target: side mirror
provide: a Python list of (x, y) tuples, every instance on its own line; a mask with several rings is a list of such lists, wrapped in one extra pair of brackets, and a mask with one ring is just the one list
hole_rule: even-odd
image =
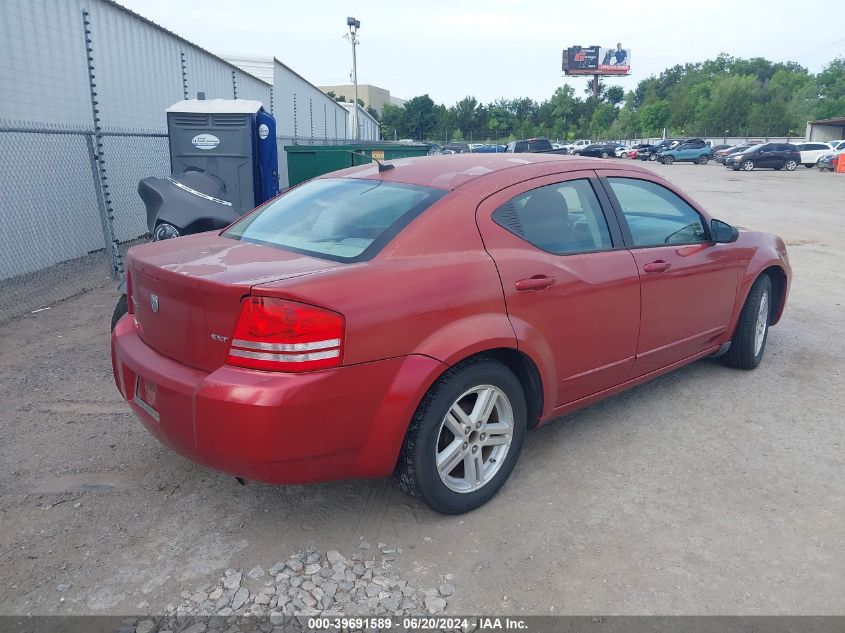
[(737, 228), (725, 222), (714, 219), (711, 222), (711, 235), (714, 242), (719, 243), (731, 243), (737, 241), (739, 236), (739, 232)]

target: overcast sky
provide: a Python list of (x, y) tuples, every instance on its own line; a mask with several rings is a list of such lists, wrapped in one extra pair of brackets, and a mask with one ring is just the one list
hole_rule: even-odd
[(351, 51), (346, 39), (346, 16), (353, 15), (361, 21), (358, 61), (358, 83), (370, 83), (388, 89), (392, 95), (406, 99), (426, 92), (437, 102), (449, 105), (469, 94), (486, 103), (500, 97), (546, 99), (564, 82), (571, 82), (580, 94), (587, 80), (562, 78), (561, 49), (571, 45), (597, 45), (612, 47), (618, 42), (631, 49), (632, 76), (621, 79), (610, 78), (606, 81), (631, 90), (639, 80), (673, 65), (712, 58), (722, 52), (743, 57), (760, 56), (779, 61), (795, 60), (816, 73), (835, 57), (845, 55), (845, 25), (833, 19), (845, 5), (814, 0), (796, 2), (781, 0), (708, 0), (702, 2), (651, 0), (591, 0), (584, 2), (557, 0), (404, 0), (357, 2), (333, 0), (120, 0), (125, 6), (214, 53), (273, 55), (317, 86), (350, 83)]

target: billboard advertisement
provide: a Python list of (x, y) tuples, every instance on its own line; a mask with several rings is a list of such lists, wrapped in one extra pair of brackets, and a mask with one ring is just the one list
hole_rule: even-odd
[(595, 74), (608, 75), (630, 75), (631, 50), (623, 47), (621, 43), (612, 48), (605, 48), (597, 46), (572, 46), (563, 51), (563, 71), (568, 75), (584, 74), (589, 75)]

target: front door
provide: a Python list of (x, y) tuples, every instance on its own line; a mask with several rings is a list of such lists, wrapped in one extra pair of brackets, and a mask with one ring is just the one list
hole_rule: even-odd
[(777, 151), (775, 144), (767, 144), (762, 147), (758, 158), (755, 162), (757, 167), (772, 168), (777, 167), (782, 165), (782, 157), (781, 153)]
[(520, 345), (538, 364), (547, 384), (555, 384), (556, 406), (575, 401), (624, 381), (632, 369), (636, 350), (640, 308), (639, 278), (633, 255), (625, 249), (615, 215), (606, 218), (599, 200), (603, 199), (608, 208), (607, 198), (594, 172), (582, 171), (544, 177), (512, 186), (486, 199), (478, 208), (477, 221), (487, 250), (495, 261), (502, 283), (508, 314)]
[(637, 265), (641, 281), (641, 323), (636, 358), (631, 377), (641, 376), (714, 347), (727, 331), (733, 310), (737, 283), (737, 264), (733, 248), (710, 241), (710, 232), (704, 217), (687, 201), (666, 187), (646, 176), (616, 177), (607, 172), (607, 188), (622, 221), (622, 229)]

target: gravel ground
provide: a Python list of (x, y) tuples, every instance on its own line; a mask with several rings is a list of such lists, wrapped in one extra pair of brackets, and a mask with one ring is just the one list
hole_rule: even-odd
[[(845, 176), (818, 174), (816, 170), (729, 172), (719, 165), (651, 166), (685, 189), (720, 219), (781, 234), (788, 242), (796, 278), (783, 322), (771, 331), (764, 365), (754, 372), (732, 371), (711, 360), (702, 361), (569, 416), (528, 435), (519, 466), (501, 494), (484, 508), (463, 517), (439, 516), (404, 495), (393, 480), (339, 482), (309, 486), (239, 486), (233, 478), (194, 465), (156, 443), (127, 411), (111, 381), (107, 328), (115, 296), (111, 289), (96, 289), (0, 328), (0, 614), (166, 614), (169, 609), (208, 612), (246, 586), (248, 595), (240, 609), (282, 610), (294, 601), (320, 609), (329, 591), (305, 577), (306, 564), (325, 581), (353, 584), (349, 590), (337, 588), (328, 609), (361, 607), (407, 612), (559, 614), (845, 614), (845, 462), (843, 444), (845, 343), (841, 337), (845, 296)], [(339, 555), (344, 561), (343, 581), (334, 578)], [(389, 543), (366, 554), (360, 543)], [(303, 565), (303, 571), (286, 567), (291, 555)]]

